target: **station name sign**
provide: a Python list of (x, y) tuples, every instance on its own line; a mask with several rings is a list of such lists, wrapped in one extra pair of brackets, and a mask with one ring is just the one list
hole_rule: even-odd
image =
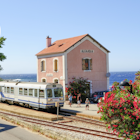
[(51, 73), (47, 73), (46, 76), (48, 77), (52, 77), (54, 75)]
[(94, 53), (94, 50), (80, 50), (81, 53)]

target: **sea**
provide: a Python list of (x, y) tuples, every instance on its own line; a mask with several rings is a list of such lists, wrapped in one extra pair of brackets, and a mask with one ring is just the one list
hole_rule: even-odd
[[(110, 86), (112, 86), (113, 82), (115, 82), (115, 81), (120, 83), (122, 81), (126, 79), (128, 80), (132, 80), (134, 83), (135, 77), (135, 75), (136, 71), (134, 72), (110, 72), (109, 85)], [(0, 78), (7, 80), (21, 79), (21, 81), (27, 82), (31, 81), (29, 82), (37, 82), (37, 74), (0, 74)]]

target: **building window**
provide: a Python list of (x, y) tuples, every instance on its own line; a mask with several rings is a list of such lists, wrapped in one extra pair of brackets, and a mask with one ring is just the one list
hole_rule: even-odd
[(92, 70), (92, 59), (90, 58), (83, 58), (82, 61), (82, 70)]
[(41, 60), (41, 71), (46, 71), (45, 60)]
[(54, 65), (54, 72), (58, 72), (58, 59), (56, 57), (53, 61)]
[(58, 83), (58, 79), (54, 79), (54, 83)]
[(42, 78), (41, 81), (41, 82), (46, 83), (46, 78)]

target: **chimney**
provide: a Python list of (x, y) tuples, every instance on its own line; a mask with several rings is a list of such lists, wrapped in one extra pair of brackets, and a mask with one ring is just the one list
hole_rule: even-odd
[(47, 36), (46, 41), (46, 47), (47, 49), (50, 45), (51, 47), (51, 38), (48, 37), (50, 36)]

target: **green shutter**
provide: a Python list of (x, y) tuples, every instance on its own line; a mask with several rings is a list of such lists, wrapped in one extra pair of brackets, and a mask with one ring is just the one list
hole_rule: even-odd
[(90, 59), (90, 70), (92, 70), (92, 59)]
[(82, 59), (82, 70), (85, 70), (86, 69), (85, 64), (85, 59)]

